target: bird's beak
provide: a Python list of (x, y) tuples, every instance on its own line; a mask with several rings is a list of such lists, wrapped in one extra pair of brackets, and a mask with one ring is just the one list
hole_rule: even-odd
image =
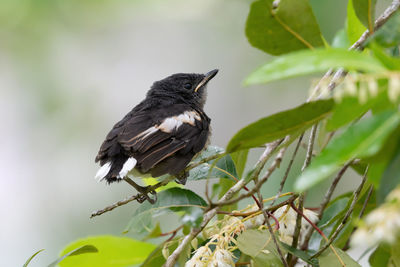
[(197, 92), (202, 86), (206, 85), (208, 81), (212, 79), (218, 72), (219, 70), (217, 69), (215, 69), (205, 74), (205, 76), (197, 86), (194, 91), (195, 92)]

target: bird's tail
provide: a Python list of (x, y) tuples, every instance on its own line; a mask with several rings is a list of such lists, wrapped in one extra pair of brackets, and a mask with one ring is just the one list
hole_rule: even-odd
[(109, 183), (117, 181), (122, 179), (136, 166), (137, 162), (137, 160), (133, 157), (128, 157), (126, 156), (122, 155), (109, 161), (102, 165), (95, 175), (95, 179), (99, 181), (105, 180)]

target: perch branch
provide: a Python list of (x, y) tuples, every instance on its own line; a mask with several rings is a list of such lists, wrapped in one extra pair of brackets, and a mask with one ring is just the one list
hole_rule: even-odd
[[(137, 194), (117, 202), (100, 210), (93, 212), (90, 217), (91, 218), (101, 215), (123, 205), (127, 204), (132, 201), (139, 199), (143, 195), (141, 194)], [(203, 159), (197, 162), (192, 163), (185, 168), (185, 171), (188, 171), (204, 163), (208, 162), (217, 158), (224, 155), (226, 153), (219, 153)], [(176, 178), (172, 176), (170, 176), (165, 179), (151, 186), (150, 185), (149, 191), (154, 191), (158, 188), (163, 186), (167, 184), (174, 179)]]

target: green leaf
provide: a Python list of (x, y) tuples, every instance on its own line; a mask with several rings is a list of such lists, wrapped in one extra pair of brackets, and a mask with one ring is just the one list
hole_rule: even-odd
[[(54, 267), (58, 265), (63, 266), (86, 266), (86, 265), (82, 263), (84, 262), (81, 257), (73, 257), (72, 260), (69, 257), (81, 255), (85, 255), (94, 253), (98, 253), (98, 249), (95, 246), (86, 244), (85, 245), (81, 244), (77, 244), (79, 245), (71, 245), (61, 253), (62, 256), (58, 259), (49, 265), (47, 266), (50, 267)], [(71, 261), (76, 263), (77, 264), (72, 264)]]
[(159, 223), (157, 222), (155, 226), (149, 234), (144, 238), (143, 237), (143, 241), (145, 241), (149, 239), (156, 238), (160, 237), (160, 236), (162, 233), (162, 231)]
[(376, 0), (352, 0), (353, 6), (356, 14), (359, 19), (363, 24), (366, 27), (371, 31), (369, 32), (373, 32), (374, 26), (374, 21)]
[[(235, 180), (233, 177), (237, 178), (237, 174), (236, 170), (235, 165), (230, 155), (227, 155), (218, 160), (215, 166), (212, 165), (212, 162), (202, 164), (193, 169), (189, 171), (188, 181), (195, 181), (210, 178), (210, 179), (215, 178), (222, 178), (226, 179)], [(213, 167), (213, 168), (210, 174), (210, 167)]]
[[(225, 155), (225, 156), (215, 159), (218, 160), (210, 174), (210, 169), (215, 161), (213, 160), (198, 166), (189, 171), (188, 181), (193, 181), (205, 179), (210, 178), (224, 178), (228, 179), (235, 180), (234, 177), (238, 179), (238, 173), (237, 175), (236, 167), (231, 155)], [(216, 154), (220, 154), (225, 150), (219, 147), (213, 146), (208, 146), (193, 162), (197, 162), (205, 158), (212, 156)]]
[(378, 153), (369, 158), (365, 159), (365, 164), (369, 164), (368, 175), (368, 181), (372, 183), (375, 188), (379, 188), (381, 183), (382, 178), (385, 170), (389, 164), (391, 160), (395, 157), (396, 150), (400, 142), (400, 131), (399, 127), (392, 132), (392, 133), (387, 139), (386, 143), (382, 147)]
[(186, 214), (184, 214), (182, 218), (182, 222), (186, 225), (188, 225), (192, 227), (192, 228), (196, 228), (199, 227), (202, 221), (203, 217), (203, 209), (194, 207), (192, 208), (190, 208), (190, 212), (186, 212)]
[(400, 70), (400, 59), (389, 55), (384, 51), (384, 49), (375, 42), (370, 42), (368, 46), (373, 52), (375, 57), (388, 69), (391, 70)]
[(357, 16), (353, 6), (353, 2), (354, 1), (350, 0), (348, 1), (347, 12), (346, 29), (347, 35), (351, 44), (355, 43), (361, 36), (366, 30), (366, 28), (360, 21)]
[[(320, 266), (327, 267), (333, 267), (342, 266), (337, 256), (333, 253), (331, 249), (327, 249), (319, 258), (319, 262)], [(358, 263), (351, 258), (348, 254), (344, 252), (340, 249), (335, 247), (335, 249), (339, 255), (342, 261), (344, 262), (346, 267), (362, 267)]]
[[(140, 266), (143, 267), (147, 267), (162, 266), (165, 262), (166, 261), (162, 253), (163, 247), (164, 249), (164, 244), (161, 244), (153, 250), (150, 254)], [(178, 245), (180, 240), (176, 239), (171, 241), (170, 240), (168, 248), (170, 252), (174, 251)]]
[(400, 266), (400, 257), (399, 253), (400, 249), (400, 239), (398, 238), (395, 244), (392, 245), (391, 250), (391, 259), (393, 263), (393, 265), (397, 267)]
[(400, 42), (400, 11), (397, 11), (381, 28), (374, 33), (370, 39), (371, 40), (377, 42), (380, 46), (385, 47), (390, 47), (397, 46)]
[(391, 255), (390, 246), (386, 244), (380, 244), (376, 249), (371, 255), (369, 259), (369, 264), (370, 262), (371, 267), (375, 267), (390, 266), (388, 265)]
[(314, 258), (315, 259), (310, 259), (310, 255), (309, 255), (304, 251), (297, 249), (294, 248), (289, 245), (285, 244), (287, 243), (280, 242), (281, 246), (285, 248), (288, 252), (295, 256), (312, 265), (313, 266), (318, 266), (318, 260)]
[(337, 130), (339, 128), (347, 124), (360, 117), (369, 110), (372, 104), (372, 101), (368, 101), (367, 103), (360, 103), (360, 102), (357, 96), (349, 96), (343, 98), (340, 103), (336, 103), (331, 116), (327, 121), (326, 130), (329, 131)]
[(349, 200), (348, 194), (345, 194), (341, 196), (343, 197), (337, 198), (331, 202), (329, 206), (326, 209), (321, 219), (317, 225), (321, 228), (327, 227), (326, 226), (331, 224), (338, 219), (343, 212), (344, 212)]
[(100, 266), (104, 267), (131, 266), (143, 262), (155, 247), (155, 245), (148, 243), (125, 237), (107, 236), (94, 236), (78, 240), (67, 246), (60, 255), (65, 255), (78, 247), (81, 247), (90, 244), (96, 247), (99, 253), (89, 253), (78, 255), (80, 256), (68, 257), (58, 264), (62, 267), (72, 266), (74, 267), (85, 266)]
[(30, 257), (28, 259), (24, 264), (23, 267), (27, 267), (28, 265), (35, 256), (41, 252), (45, 250), (43, 249), (40, 250), (35, 253)]
[(277, 253), (276, 248), (274, 244), (268, 231), (266, 230), (261, 230), (249, 229), (240, 234), (237, 239), (237, 245), (240, 251), (252, 257), (255, 262), (255, 266), (263, 267), (276, 266), (283, 266), (283, 265)]
[(333, 107), (333, 100), (319, 100), (321, 101), (310, 102), (289, 110), (284, 111), (259, 120), (247, 126), (234, 135), (228, 144), (227, 151), (231, 152), (264, 145), (264, 144), (284, 137), (289, 134), (295, 134), (296, 132), (303, 131), (322, 119), (327, 116)]
[[(154, 185), (158, 183), (159, 181), (164, 179), (168, 177), (170, 175), (167, 175), (163, 176), (156, 178), (151, 177), (147, 178), (142, 178), (142, 181), (147, 185)], [(177, 183), (173, 181), (170, 181), (169, 183), (164, 186), (162, 186), (156, 189), (156, 192), (158, 192), (174, 187), (179, 187), (183, 188), (183, 185)]]
[(230, 154), (235, 164), (237, 172), (238, 177), (239, 179), (242, 175), (246, 165), (248, 154), (249, 150), (247, 149), (248, 150), (243, 150)]
[(382, 203), (384, 202), (387, 195), (399, 184), (400, 184), (400, 143), (398, 143), (394, 154), (385, 170), (381, 179), (378, 191), (378, 203)]
[(350, 42), (346, 33), (345, 29), (340, 29), (335, 35), (332, 42), (332, 47), (335, 48), (341, 48), (346, 49), (350, 47)]
[(182, 211), (190, 212), (193, 211), (189, 208), (196, 207), (204, 207), (208, 204), (199, 196), (195, 193), (190, 190), (176, 187), (174, 188), (170, 188), (161, 192), (157, 194), (157, 200), (155, 204), (151, 204), (147, 202), (141, 204), (136, 210), (133, 215), (124, 232), (125, 233), (131, 230), (135, 233), (142, 234), (151, 232), (154, 227), (153, 216), (155, 213), (159, 213), (166, 210), (171, 210), (175, 212)]
[(293, 51), (307, 48), (323, 46), (320, 30), (310, 6), (307, 0), (281, 0), (277, 9), (272, 8), (273, 0), (259, 0), (252, 3), (246, 24), (246, 35), (251, 45), (268, 53), (274, 55), (279, 55)]
[(274, 81), (299, 76), (322, 72), (332, 68), (336, 69), (341, 68), (351, 71), (378, 72), (382, 72), (386, 70), (384, 66), (375, 58), (367, 54), (356, 51), (352, 51), (340, 48), (330, 48), (328, 49), (319, 49), (298, 51), (280, 57), (261, 67), (248, 76), (244, 82), (246, 85), (266, 83)]
[(341, 168), (348, 161), (355, 158), (362, 158), (371, 156), (378, 152), (384, 144), (386, 139), (400, 123), (400, 113), (386, 112), (363, 120), (351, 126), (347, 129), (339, 136), (332, 140), (322, 152), (315, 158), (307, 169), (300, 176), (295, 183), (296, 190), (303, 191), (326, 179)]

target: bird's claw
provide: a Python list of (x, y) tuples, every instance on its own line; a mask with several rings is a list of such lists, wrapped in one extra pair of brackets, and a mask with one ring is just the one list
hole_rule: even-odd
[[(138, 203), (142, 203), (147, 200), (150, 204), (154, 204), (157, 200), (157, 195), (156, 191), (152, 190), (148, 190), (148, 187), (145, 187), (143, 191), (139, 193), (137, 200)], [(148, 195), (149, 193), (155, 196), (152, 198)]]

